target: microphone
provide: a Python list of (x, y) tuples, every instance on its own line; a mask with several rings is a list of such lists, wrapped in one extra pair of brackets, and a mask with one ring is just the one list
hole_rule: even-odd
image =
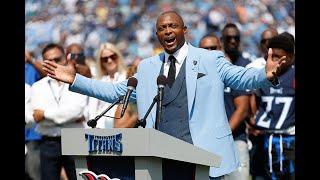
[(119, 103), (123, 100), (124, 96), (121, 96), (106, 109), (101, 113), (95, 117), (95, 118), (88, 121), (87, 124), (89, 127), (94, 128), (96, 127), (97, 123), (98, 120), (114, 106)]
[(158, 129), (158, 125), (160, 121), (162, 112), (162, 104), (164, 92), (164, 87), (166, 86), (167, 82), (167, 78), (163, 75), (159, 75), (157, 79), (158, 91), (158, 98), (156, 112), (156, 120), (155, 125), (156, 129)]
[[(167, 78), (163, 75), (159, 75), (157, 79), (158, 90), (158, 94), (153, 98), (153, 102), (152, 103), (149, 107), (146, 113), (143, 118), (143, 119), (137, 121), (136, 127), (142, 126), (144, 129), (146, 125), (146, 119), (149, 114), (151, 111), (155, 103), (157, 103), (156, 118), (155, 125), (156, 129), (158, 125), (157, 119), (160, 119), (160, 115), (162, 111), (161, 108), (157, 108), (162, 106), (163, 92), (164, 88), (167, 83)], [(161, 101), (160, 99), (161, 97)]]
[(88, 121), (87, 124), (89, 127), (94, 128), (96, 127), (97, 123), (97, 121), (103, 116), (96, 116), (95, 118)]
[(138, 82), (136, 78), (134, 77), (130, 77), (128, 80), (127, 85), (128, 89), (125, 95), (123, 102), (124, 102), (122, 108), (120, 118), (122, 118), (124, 114), (128, 104), (130, 96), (132, 92), (136, 87)]
[(166, 76), (162, 75), (159, 75), (157, 78), (157, 82), (158, 88), (162, 88), (163, 89), (167, 83), (167, 79)]

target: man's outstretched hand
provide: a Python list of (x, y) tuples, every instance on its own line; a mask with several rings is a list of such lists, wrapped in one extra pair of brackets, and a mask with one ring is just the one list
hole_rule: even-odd
[(268, 56), (265, 68), (266, 72), (266, 76), (269, 81), (272, 81), (280, 75), (281, 69), (283, 69), (284, 66), (286, 62), (286, 56), (282, 56), (279, 60), (274, 61), (272, 57), (273, 51), (272, 53), (272, 48), (269, 48), (268, 52)]
[(44, 71), (48, 73), (47, 75), (57, 80), (62, 81), (69, 84), (72, 84), (75, 78), (76, 72), (76, 70), (75, 63), (71, 61), (69, 56), (68, 54), (67, 60), (67, 64), (65, 65), (60, 65), (53, 61), (45, 60), (42, 62), (43, 68)]

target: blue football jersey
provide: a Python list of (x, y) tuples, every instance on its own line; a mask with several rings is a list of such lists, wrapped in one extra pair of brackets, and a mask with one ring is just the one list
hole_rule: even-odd
[(274, 87), (264, 88), (260, 89), (260, 102), (256, 118), (256, 124), (257, 126), (269, 129), (286, 129), (295, 125), (295, 68), (293, 64), (284, 74), (279, 77), (280, 84), (278, 87)]

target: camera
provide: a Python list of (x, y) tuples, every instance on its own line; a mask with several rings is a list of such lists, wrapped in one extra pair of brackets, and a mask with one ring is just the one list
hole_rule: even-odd
[(69, 53), (71, 54), (70, 59), (74, 60), (77, 62), (75, 63), (81, 64), (85, 64), (85, 57), (84, 53), (77, 53), (79, 54), (73, 53)]

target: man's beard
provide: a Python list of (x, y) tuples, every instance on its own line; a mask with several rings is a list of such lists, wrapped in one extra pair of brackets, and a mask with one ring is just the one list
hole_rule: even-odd
[(239, 48), (226, 47), (225, 50), (225, 52), (233, 62), (237, 60), (240, 56), (241, 55), (239, 50), (237, 49)]

